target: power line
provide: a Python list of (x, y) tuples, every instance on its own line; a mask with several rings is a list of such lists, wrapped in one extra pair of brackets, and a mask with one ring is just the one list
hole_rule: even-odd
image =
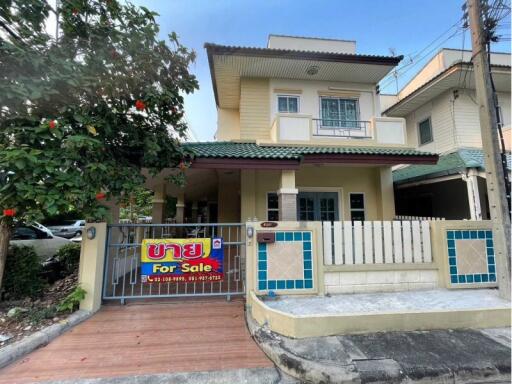
[(412, 52), (406, 55), (409, 59), (410, 60), (409, 62), (398, 67), (396, 69), (394, 72), (396, 72), (400, 71), (416, 62), (416, 60), (423, 52), (429, 48), (434, 44), (440, 39), (444, 37), (447, 34), (454, 28), (455, 28), (460, 24), (460, 20), (459, 20), (438, 36), (422, 49), (421, 50)]
[[(381, 81), (380, 88), (384, 88), (390, 85), (396, 78), (400, 78), (423, 61), (425, 58), (429, 56), (440, 47), (449, 40), (458, 35), (462, 33), (465, 30), (458, 27), (452, 34), (422, 55), (421, 55), (427, 48), (433, 46), (431, 42), (427, 47), (423, 48), (420, 52), (416, 57), (410, 58), (410, 62), (403, 65), (399, 67), (394, 71), (389, 75)], [(460, 24), (461, 19), (453, 26), (446, 31), (450, 31), (456, 25)], [(437, 37), (434, 42), (440, 39)], [(446, 35), (446, 33), (443, 33), (442, 36)], [(389, 78), (391, 74), (393, 77)]]

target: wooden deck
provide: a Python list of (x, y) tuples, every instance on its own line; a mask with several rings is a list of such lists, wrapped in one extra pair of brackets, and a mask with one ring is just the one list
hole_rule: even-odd
[(0, 384), (28, 383), (49, 380), (108, 377), (187, 371), (201, 371), (245, 368), (272, 367), (271, 363), (251, 338), (245, 324), (243, 303), (241, 299), (229, 302), (224, 299), (196, 299), (187, 301), (145, 302), (123, 306), (115, 305), (104, 306), (97, 314), (40, 349), (0, 371)]

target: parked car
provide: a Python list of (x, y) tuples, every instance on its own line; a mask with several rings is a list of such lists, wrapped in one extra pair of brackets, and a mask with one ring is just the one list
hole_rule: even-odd
[(64, 237), (69, 239), (75, 237), (80, 236), (82, 233), (85, 226), (85, 220), (63, 220), (63, 221), (54, 225), (48, 225), (48, 227), (52, 232), (56, 236)]
[(70, 239), (71, 242), (80, 244), (82, 241), (82, 234), (81, 234), (79, 235), (78, 235)]
[(22, 246), (33, 246), (36, 252), (43, 262), (54, 256), (59, 248), (67, 244), (71, 244), (71, 241), (67, 239), (53, 235), (41, 229), (34, 225), (28, 224), (21, 224), (16, 226), (12, 234), (10, 244)]
[(37, 222), (33, 222), (30, 224), (37, 228), (47, 233), (48, 234), (53, 236), (53, 234), (50, 229), (49, 229), (45, 226)]

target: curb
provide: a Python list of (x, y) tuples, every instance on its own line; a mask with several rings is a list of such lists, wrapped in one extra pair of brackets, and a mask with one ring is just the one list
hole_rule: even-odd
[[(247, 326), (255, 341), (267, 356), (280, 370), (296, 379), (307, 382), (340, 384), (353, 383), (438, 383), (510, 383), (510, 364), (499, 362), (481, 361), (471, 366), (463, 364), (455, 368), (451, 367), (438, 367), (432, 370), (421, 366), (411, 370), (406, 373), (398, 361), (391, 356), (384, 356), (377, 358), (370, 358), (358, 351), (356, 345), (353, 350), (348, 344), (343, 345), (351, 360), (335, 362), (328, 360), (309, 360), (296, 354), (287, 347), (287, 338), (273, 332), (265, 325), (261, 326), (253, 319), (247, 310), (246, 315)], [(493, 338), (487, 337), (495, 343), (510, 348), (506, 343), (497, 342)], [(345, 339), (346, 343), (351, 341)]]
[(43, 329), (21, 340), (0, 349), (0, 369), (12, 363), (25, 355), (42, 346), (46, 345), (51, 341), (69, 329), (77, 325), (88, 318), (93, 314), (89, 311), (79, 310), (69, 316), (64, 320)]
[(247, 310), (246, 319), (248, 328), (255, 341), (267, 356), (282, 371), (296, 379), (307, 382), (340, 384), (355, 383), (361, 382), (361, 378), (355, 364), (344, 365), (322, 364), (309, 360), (303, 358), (292, 353), (281, 346), (281, 341), (278, 336), (269, 330), (259, 326), (251, 317)]
[(83, 378), (49, 381), (45, 381), (38, 384), (170, 384), (224, 384), (228, 383), (245, 384), (280, 384), (279, 374), (276, 368), (254, 368), (213, 371), (181, 372), (131, 376), (95, 378)]

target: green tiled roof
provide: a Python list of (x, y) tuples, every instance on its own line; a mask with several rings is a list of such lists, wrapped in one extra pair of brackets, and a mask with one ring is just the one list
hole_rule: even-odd
[(334, 154), (350, 154), (375, 155), (432, 156), (432, 153), (424, 152), (410, 149), (392, 148), (366, 147), (360, 147), (352, 146), (348, 147), (322, 146), (295, 146), (273, 145), (259, 145), (255, 143), (231, 142), (190, 142), (183, 145), (195, 153), (197, 157), (206, 158), (228, 158), (251, 159), (300, 159), (305, 155)]
[[(396, 182), (402, 182), (414, 179), (423, 178), (429, 176), (431, 177), (452, 174), (468, 168), (478, 168), (484, 171), (484, 155), (482, 150), (476, 149), (463, 148), (451, 153), (445, 155), (441, 155), (437, 164), (435, 165), (411, 165), (397, 170), (393, 172), (393, 180)], [(507, 153), (507, 159), (508, 169), (511, 170), (511, 158), (510, 153)]]

